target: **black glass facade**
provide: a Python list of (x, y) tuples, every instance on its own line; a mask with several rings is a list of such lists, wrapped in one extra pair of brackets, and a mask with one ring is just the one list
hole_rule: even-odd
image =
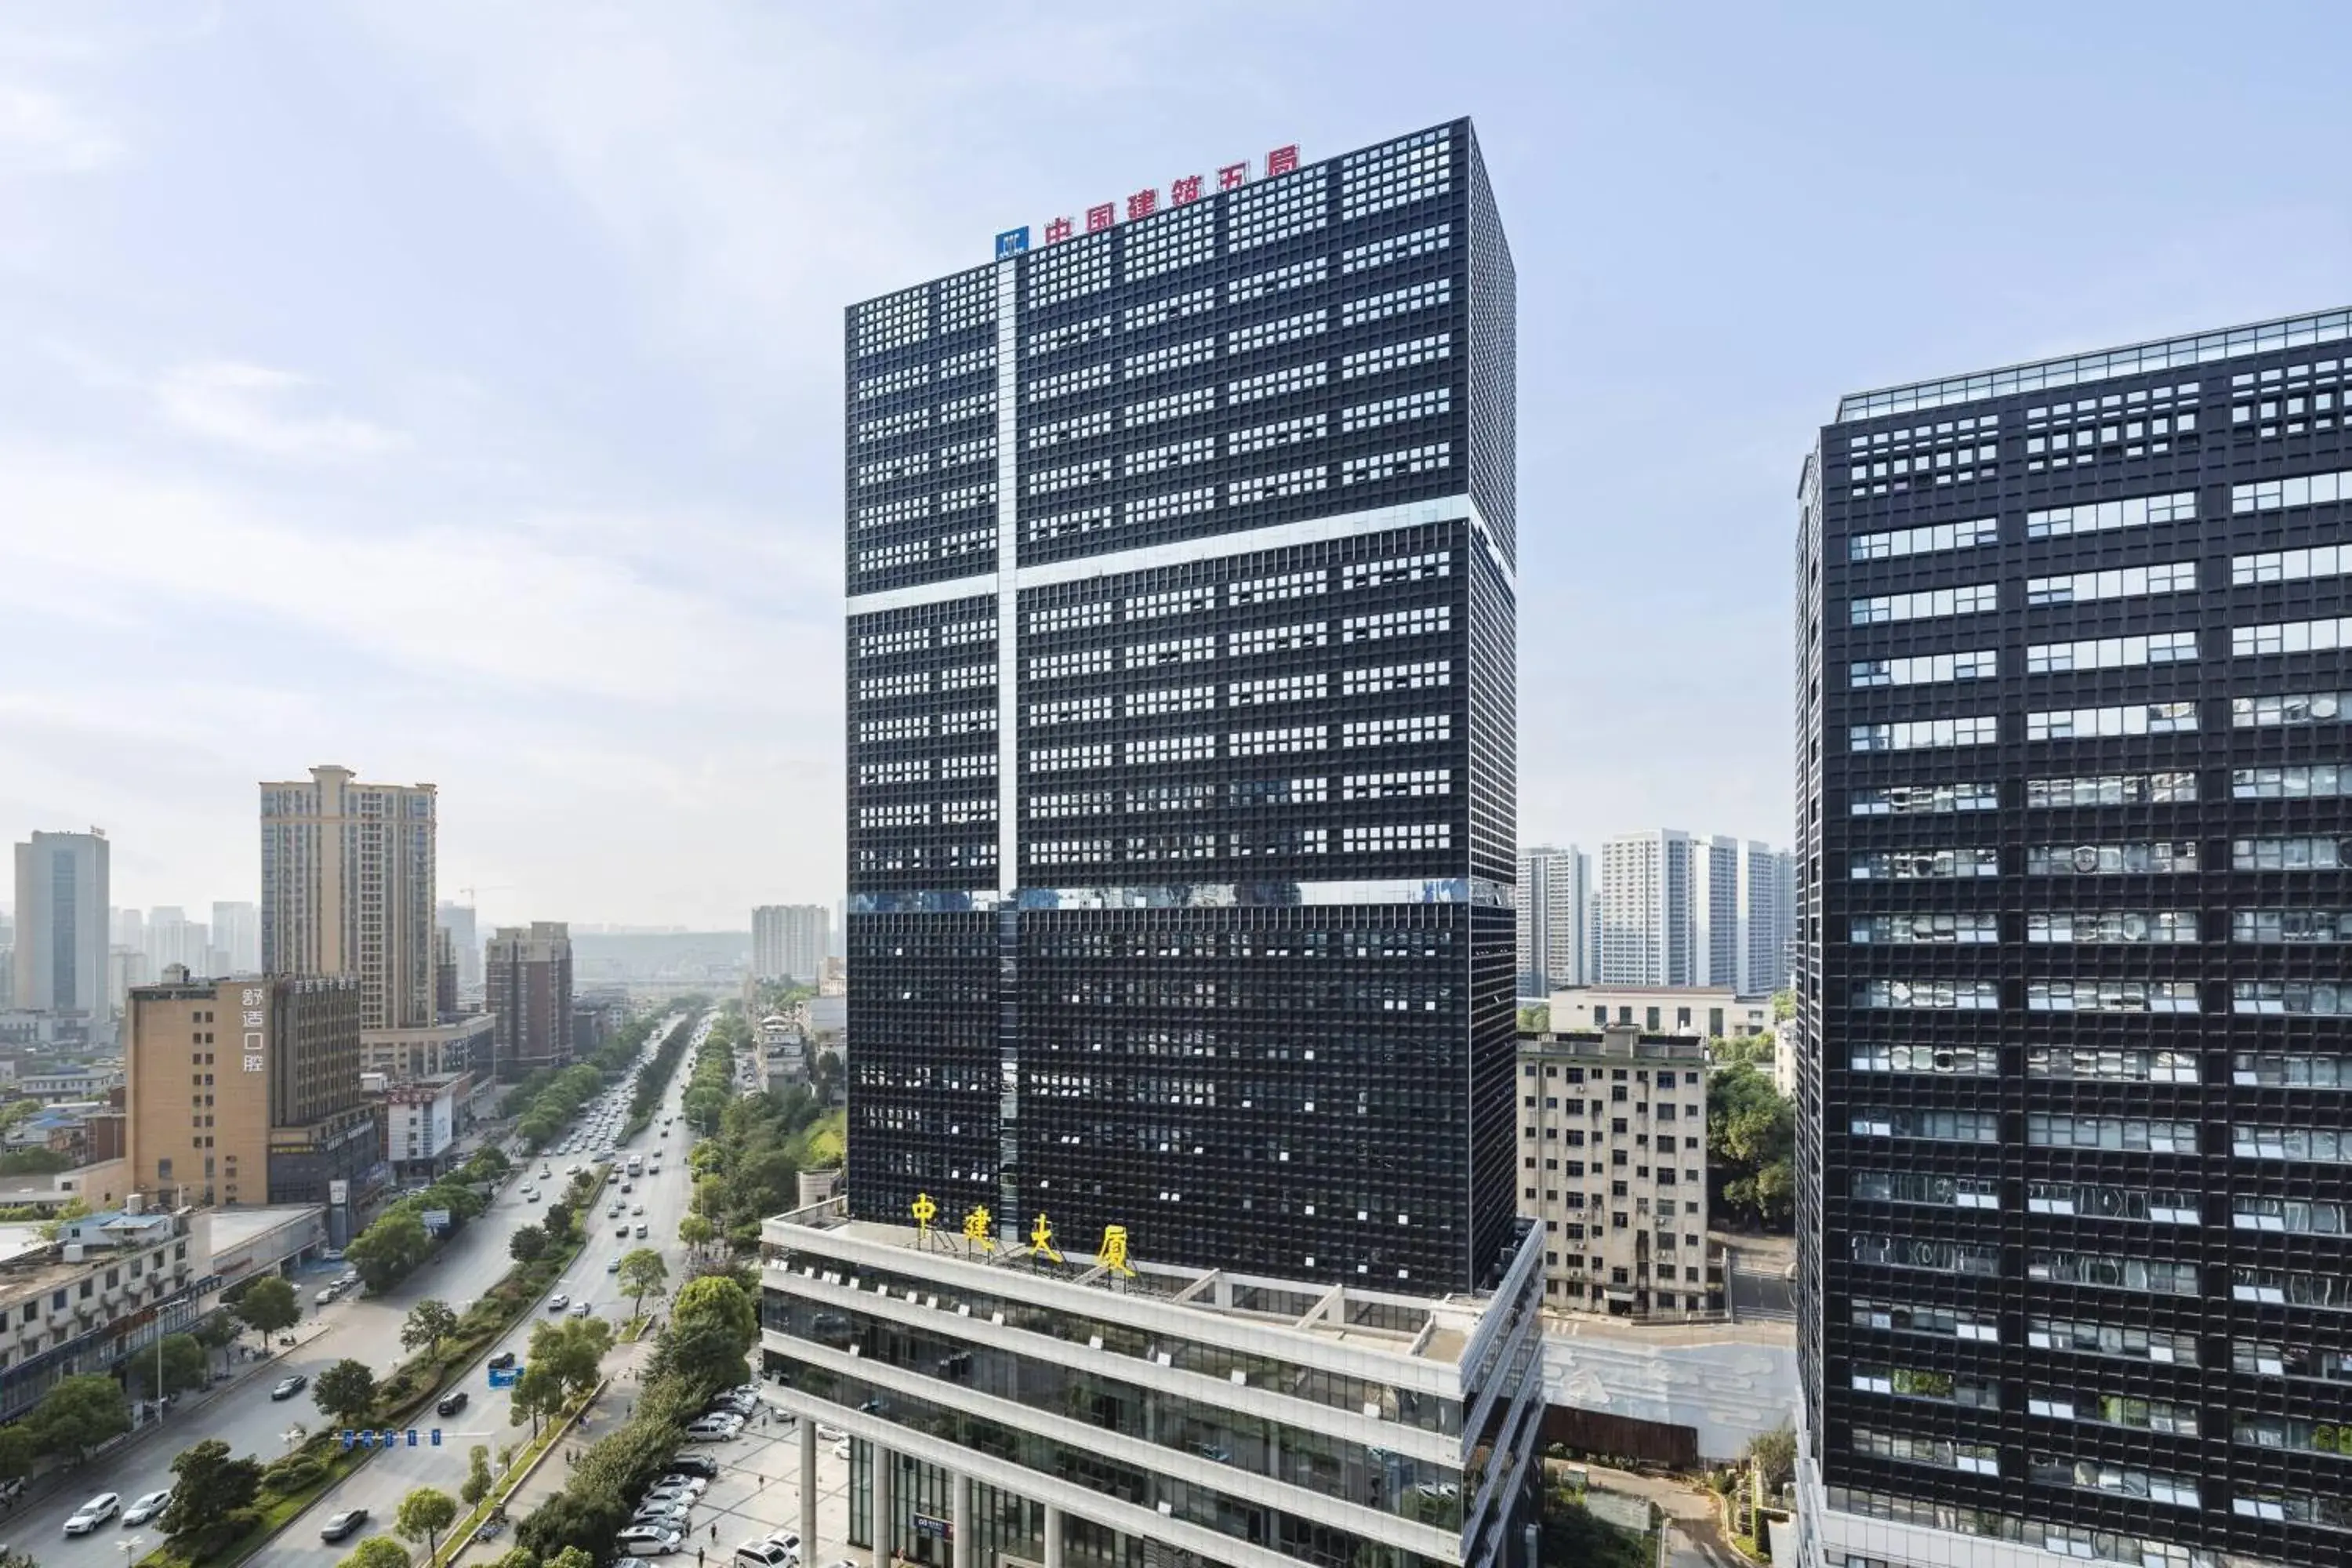
[(1805, 466), (1798, 575), (1802, 1310), (1800, 1331), (1811, 1452), (1832, 1509), (2114, 1562), (2319, 1564), (2352, 1561), (2352, 1085), (2347, 734), (2352, 450), (2340, 411), (2352, 384), (2352, 316), (2340, 313), (1849, 399)]
[(1486, 1282), (1510, 1247), (1514, 807), (1514, 299), (1511, 266), (1469, 122), (1457, 121), (850, 308), (846, 321), (851, 1204), (861, 1217), (903, 1221), (921, 1193), (952, 1223), (978, 1205), (1019, 1234), (1042, 1212), (1081, 1253), (1120, 1225), (1139, 1254), (1173, 1262), (1442, 1290)]

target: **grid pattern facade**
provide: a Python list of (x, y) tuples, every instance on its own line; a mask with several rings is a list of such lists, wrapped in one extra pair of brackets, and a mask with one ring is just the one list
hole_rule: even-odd
[(952, 1211), (985, 1202), (1008, 1226), (1045, 1210), (1071, 1237), (1125, 1224), (1142, 1255), (1315, 1277), (1472, 1284), (1502, 1255), (1512, 1214), (1512, 880), (1516, 856), (1510, 262), (1465, 121), (850, 308), (846, 433), (853, 1200), (862, 1216), (902, 1220), (919, 1191)]
[(2086, 1558), (2173, 1564), (2317, 1563), (2352, 1561), (2352, 1169), (2344, 944), (2352, 938), (2345, 656), (2327, 628), (2352, 610), (2336, 553), (2352, 521), (2336, 477), (2352, 468), (2338, 411), (2349, 361), (2304, 325), (2247, 331), (2243, 351), (2175, 364), (2127, 352), (2045, 386), (2034, 367), (2000, 374), (2000, 392), (1850, 398), (1804, 468), (1798, 564), (1801, 1338), (1810, 1452), (1833, 1511), (1980, 1535)]

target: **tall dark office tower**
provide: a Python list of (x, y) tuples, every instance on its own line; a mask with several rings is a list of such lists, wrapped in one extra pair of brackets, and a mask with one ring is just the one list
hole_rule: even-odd
[(2163, 1565), (2336, 1564), (2352, 1559), (2352, 1056), (2347, 816), (2352, 496), (2352, 312), (2336, 312), (1846, 397), (1803, 468), (1798, 570), (1801, 1280), (1808, 1562), (1831, 1564), (2026, 1564), (2057, 1556)]
[(1253, 180), (1179, 182), (1165, 210), (1096, 208), (1087, 232), (851, 308), (846, 318), (851, 1202), (859, 1216), (903, 1222), (922, 1193), (950, 1214), (985, 1202), (1007, 1228), (1046, 1212), (1066, 1237), (1125, 1226), (1139, 1258), (1422, 1289), (1469, 1286), (1489, 1277), (1513, 1242), (1514, 277), (1471, 124), (1466, 121)]

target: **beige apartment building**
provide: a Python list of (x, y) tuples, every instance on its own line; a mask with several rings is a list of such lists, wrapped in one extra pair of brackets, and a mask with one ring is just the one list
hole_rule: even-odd
[(572, 947), (566, 922), (536, 921), (528, 927), (498, 928), (487, 946), (485, 959), (485, 1003), (496, 1020), (493, 1040), (493, 1068), (496, 1078), (510, 1082), (542, 1068), (562, 1068), (571, 1061), (573, 984)]
[(127, 1181), (166, 1205), (257, 1205), (271, 1202), (330, 1202), (330, 1183), (342, 1182), (347, 1204), (364, 1197), (369, 1170), (382, 1164), (372, 1113), (361, 1094), (360, 984), (351, 976), (256, 976), (193, 980), (177, 969), (164, 983), (131, 989), (125, 1037)]
[(1522, 1213), (1538, 1217), (1545, 1233), (1546, 1308), (1670, 1321), (1722, 1310), (1721, 1265), (1709, 1255), (1706, 1121), (1706, 1065), (1704, 1043), (1614, 1025), (1600, 1030), (1562, 1030), (1518, 1037)]
[(310, 782), (264, 783), (259, 793), (263, 892), (261, 916), (262, 969), (272, 975), (353, 975), (360, 984), (361, 1027), (371, 1030), (415, 1027), (436, 1022), (435, 959), (436, 792), (432, 784), (383, 785), (358, 783), (348, 768), (314, 766)]

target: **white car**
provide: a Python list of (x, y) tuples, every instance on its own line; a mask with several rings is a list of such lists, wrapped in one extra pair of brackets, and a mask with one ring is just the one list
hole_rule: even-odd
[(698, 1499), (708, 1490), (709, 1482), (703, 1478), (681, 1472), (673, 1472), (664, 1476), (657, 1481), (654, 1489), (655, 1494), (674, 1491), (682, 1491), (691, 1498)]
[(818, 1423), (814, 1428), (816, 1438), (824, 1441), (839, 1441), (845, 1439), (846, 1435), (843, 1429), (823, 1423)]
[(797, 1552), (769, 1541), (755, 1541), (740, 1544), (734, 1550), (733, 1560), (738, 1568), (793, 1568), (797, 1562)]
[(740, 1419), (730, 1416), (705, 1415), (688, 1423), (683, 1430), (688, 1441), (702, 1443), (731, 1440), (740, 1434), (742, 1425)]
[(834, 1456), (837, 1458), (846, 1460), (851, 1457), (851, 1442), (845, 1436), (836, 1442), (833, 1449)]
[(632, 1556), (647, 1557), (667, 1555), (680, 1551), (683, 1538), (679, 1531), (649, 1525), (635, 1525), (621, 1531), (615, 1538), (616, 1542), (625, 1553)]
[(144, 1524), (159, 1517), (168, 1509), (172, 1499), (172, 1492), (167, 1489), (143, 1494), (132, 1502), (122, 1513), (121, 1521), (126, 1527)]
[(92, 1533), (100, 1525), (114, 1516), (120, 1510), (121, 1501), (119, 1495), (111, 1492), (102, 1492), (91, 1498), (65, 1522), (64, 1532), (68, 1538)]

